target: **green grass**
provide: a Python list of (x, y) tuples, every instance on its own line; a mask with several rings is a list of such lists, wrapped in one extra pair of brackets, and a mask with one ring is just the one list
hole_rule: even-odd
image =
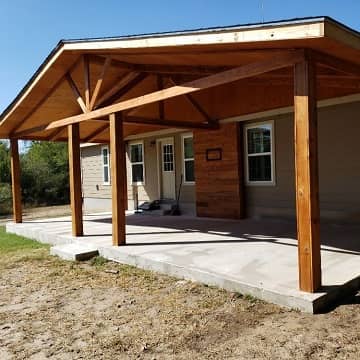
[(93, 266), (101, 266), (105, 265), (108, 261), (108, 260), (101, 256), (97, 256), (95, 257), (90, 260), (90, 264)]
[(38, 242), (19, 236), (12, 234), (6, 233), (4, 226), (0, 226), (0, 256), (6, 254), (25, 251), (28, 250), (32, 250), (44, 248), (48, 248), (48, 245), (42, 244)]

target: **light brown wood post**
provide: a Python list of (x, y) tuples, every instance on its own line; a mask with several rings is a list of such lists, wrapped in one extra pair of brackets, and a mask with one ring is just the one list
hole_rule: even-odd
[(111, 169), (112, 199), (112, 237), (114, 246), (124, 245), (126, 243), (125, 220), (125, 191), (124, 191), (126, 179), (126, 170), (124, 167), (125, 161), (125, 157), (123, 135), (123, 121), (121, 113), (109, 114), (110, 128), (110, 147)]
[(83, 236), (83, 223), (82, 200), (81, 174), (80, 153), (79, 125), (80, 124), (73, 124), (68, 126), (68, 141), (69, 163), (70, 189), (70, 194), (72, 217), (72, 236)]
[(13, 219), (15, 223), (22, 223), (22, 211), (21, 196), (20, 165), (18, 145), (18, 139), (10, 139), (11, 162), (11, 166), (12, 188), (13, 212)]
[(320, 230), (319, 221), (320, 217), (319, 204), (318, 161), (317, 107), (316, 102), (316, 73), (315, 64), (311, 61), (311, 57), (306, 57), (305, 61), (295, 65), (294, 76), (295, 140), (295, 161), (296, 195), (297, 227), (299, 270), (299, 289), (308, 292), (314, 292), (321, 287), (321, 265), (320, 242)]

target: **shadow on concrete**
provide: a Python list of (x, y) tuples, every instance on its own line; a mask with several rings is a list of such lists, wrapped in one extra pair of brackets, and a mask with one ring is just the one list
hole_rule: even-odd
[[(141, 231), (133, 233), (126, 233), (129, 238), (133, 235), (160, 235), (186, 233), (194, 233), (195, 237), (197, 232), (226, 237), (232, 239), (201, 241), (194, 240), (186, 241), (167, 241), (132, 243), (126, 245), (131, 246), (160, 245), (201, 244), (207, 243), (212, 244), (220, 244), (236, 242), (268, 242), (288, 246), (297, 246), (296, 231), (296, 223), (291, 221), (246, 219), (242, 220), (227, 220), (204, 218), (176, 217), (137, 215), (126, 215), (126, 221), (127, 225), (143, 227), (168, 229), (171, 231), (159, 231), (159, 229), (152, 231)], [(356, 255), (360, 255), (360, 226), (354, 225), (341, 225), (321, 224), (321, 242), (323, 251)], [(111, 224), (112, 218), (108, 217), (91, 219), (90, 221)]]

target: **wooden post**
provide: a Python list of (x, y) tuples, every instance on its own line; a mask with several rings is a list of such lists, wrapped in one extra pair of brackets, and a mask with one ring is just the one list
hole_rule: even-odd
[(110, 128), (110, 147), (111, 169), (112, 199), (112, 237), (114, 246), (124, 245), (126, 243), (125, 220), (125, 191), (124, 191), (126, 180), (126, 170), (124, 167), (125, 161), (125, 157), (123, 135), (123, 121), (121, 113), (109, 114)]
[(320, 217), (319, 204), (318, 161), (317, 109), (316, 104), (316, 74), (315, 65), (310, 58), (302, 62), (295, 65), (294, 72), (294, 81), (295, 135), (295, 164), (297, 227), (299, 270), (299, 289), (308, 292), (314, 292), (321, 287), (321, 265), (320, 242), (320, 232), (319, 221)]
[(22, 215), (21, 192), (20, 169), (19, 153), (18, 148), (18, 139), (10, 139), (11, 163), (12, 186), (13, 214), (13, 219), (15, 223), (22, 223)]
[(79, 124), (73, 124), (68, 126), (68, 141), (69, 163), (70, 189), (71, 208), (72, 214), (72, 236), (83, 236), (83, 224), (82, 201), (81, 173), (80, 154)]

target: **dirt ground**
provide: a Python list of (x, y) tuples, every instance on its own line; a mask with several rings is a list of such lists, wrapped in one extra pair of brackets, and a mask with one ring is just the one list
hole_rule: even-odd
[[(28, 220), (41, 218), (48, 217), (56, 217), (69, 215), (71, 214), (70, 205), (60, 205), (56, 206), (52, 206), (32, 208), (27, 208), (23, 209), (23, 216), (24, 220)], [(7, 215), (9, 216), (1, 216), (0, 219), (0, 225), (3, 225), (12, 220), (12, 215)]]
[(26, 252), (10, 254), (2, 257), (0, 265), (0, 359), (164, 359), (360, 359), (360, 305), (359, 296), (351, 297), (348, 302), (327, 313), (315, 316), (287, 310), (251, 298), (209, 287), (109, 262), (103, 263), (101, 258), (94, 262), (79, 263), (65, 262), (49, 256), (47, 247)]

